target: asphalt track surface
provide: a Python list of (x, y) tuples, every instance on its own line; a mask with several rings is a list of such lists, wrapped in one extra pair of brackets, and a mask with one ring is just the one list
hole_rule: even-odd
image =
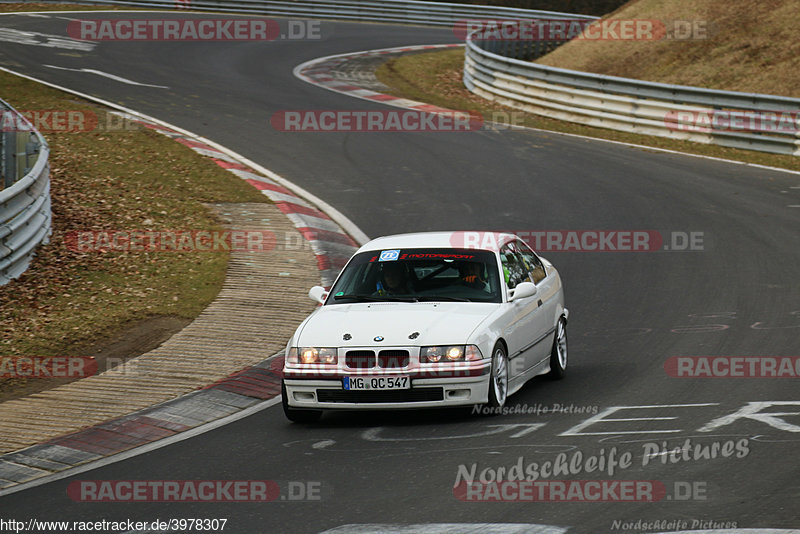
[[(800, 356), (800, 208), (799, 175), (540, 132), (482, 131), (467, 133), (283, 133), (270, 127), (271, 114), (284, 110), (380, 110), (386, 107), (316, 88), (292, 76), (296, 64), (325, 55), (392, 46), (456, 42), (449, 30), (376, 24), (322, 23), (323, 40), (256, 42), (101, 42), (91, 53), (2, 42), (0, 65), (124, 105), (212, 139), (269, 168), (329, 202), (371, 236), (408, 231), (460, 229), (545, 230), (648, 230), (704, 233), (704, 250), (677, 252), (552, 252), (545, 254), (561, 271), (571, 314), (569, 328), (570, 369), (565, 381), (534, 380), (509, 400), (509, 407), (563, 406), (601, 411), (614, 406), (658, 406), (618, 411), (607, 418), (670, 418), (599, 423), (575, 430), (592, 413), (539, 413), (477, 417), (466, 411), (330, 414), (315, 426), (288, 424), (278, 406), (194, 438), (89, 472), (0, 498), (0, 517), (79, 521), (172, 518), (228, 518), (227, 532), (318, 532), (348, 524), (513, 523), (560, 525), (574, 532), (608, 532), (616, 521), (665, 520), (733, 522), (740, 528), (798, 528), (800, 425), (797, 379), (692, 379), (667, 377), (663, 364), (670, 356)], [(481, 469), (554, 460), (558, 452), (600, 455), (614, 447), (633, 453), (633, 466), (608, 474), (579, 474), (576, 479), (663, 481), (671, 498), (655, 502), (461, 502), (452, 492), (460, 465)], [(79, 503), (67, 498), (66, 487), (72, 480), (267, 480), (320, 482), (322, 499), (302, 502), (238, 503)], [(680, 446), (688, 439), (701, 444), (747, 439), (746, 456), (641, 463), (646, 443)], [(66, 19), (12, 16), (0, 18), (0, 26), (64, 36)], [(758, 410), (784, 414), (770, 418), (738, 418), (707, 432), (702, 427), (755, 401), (795, 403), (786, 406), (762, 405)], [(167, 89), (130, 85), (87, 73), (49, 68), (42, 65), (94, 69)], [(683, 500), (674, 482), (692, 482), (707, 492)]]

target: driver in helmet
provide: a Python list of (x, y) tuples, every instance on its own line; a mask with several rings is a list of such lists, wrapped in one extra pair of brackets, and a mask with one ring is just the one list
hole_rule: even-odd
[(484, 267), (482, 263), (478, 262), (462, 262), (459, 266), (460, 284), (476, 289), (486, 290), (488, 285), (484, 272)]
[(402, 295), (411, 293), (408, 274), (404, 264), (395, 261), (383, 263), (381, 267), (381, 279), (377, 284), (377, 295), (381, 296), (388, 295)]

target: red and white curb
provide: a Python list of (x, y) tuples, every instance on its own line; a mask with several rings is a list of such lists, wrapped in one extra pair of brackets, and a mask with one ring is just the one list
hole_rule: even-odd
[[(132, 455), (131, 450), (146, 452), (156, 441), (167, 443), (193, 435), (192, 431), (211, 425), (218, 425), (222, 420), (241, 417), (274, 404), (264, 402), (279, 397), (283, 356), (279, 354), (254, 366), (242, 370), (203, 389), (104, 423), (18, 451), (0, 456), (0, 496), (66, 476), (79, 470), (88, 470)], [(265, 194), (294, 224), (297, 229), (310, 244), (316, 256), (323, 286), (330, 286), (341, 268), (359, 246), (331, 217), (275, 180), (268, 178), (234, 155), (199, 138), (136, 115), (117, 111), (113, 113), (170, 137), (200, 154), (209, 157), (221, 167), (231, 172)]]
[(213, 160), (216, 164), (234, 174), (262, 192), (266, 196), (290, 219), (296, 228), (309, 243), (316, 257), (323, 286), (330, 287), (338, 273), (355, 251), (359, 248), (359, 244), (325, 213), (284, 186), (263, 175), (237, 158), (197, 138), (143, 118), (120, 112), (111, 112), (130, 121), (136, 122), (176, 140), (196, 152)]
[(396, 107), (431, 113), (452, 113), (454, 110), (378, 92), (367, 89), (337, 79), (330, 74), (339, 66), (353, 59), (373, 57), (404, 53), (460, 47), (464, 44), (446, 44), (444, 45), (417, 45), (373, 50), (327, 56), (311, 60), (298, 65), (293, 72), (295, 76), (307, 82), (332, 91), (369, 101), (381, 103)]
[(242, 418), (274, 405), (280, 397), (283, 357), (280, 353), (256, 365), (247, 368), (202, 389), (163, 403), (27, 448), (0, 456), (0, 496), (12, 493), (106, 465), (188, 438)]
[[(79, 470), (87, 470), (133, 455), (132, 450), (145, 452), (156, 442), (168, 443), (181, 438), (181, 433), (189, 437), (197, 430), (230, 418), (240, 418), (254, 411), (271, 406), (280, 394), (283, 358), (281, 353), (254, 366), (242, 370), (203, 389), (151, 407), (18, 451), (0, 456), (0, 496), (67, 476)], [(200, 154), (209, 157), (218, 165), (244, 180), (267, 196), (293, 223), (297, 229), (310, 244), (316, 256), (323, 286), (329, 287), (338, 273), (359, 246), (331, 217), (274, 179), (269, 178), (231, 153), (200, 138), (137, 115), (114, 111), (112, 113), (168, 136)]]
[[(280, 353), (256, 365), (242, 370), (207, 387), (166, 402), (30, 447), (0, 456), (0, 496), (20, 491), (129, 458), (208, 431), (270, 407), (279, 402), (283, 357)], [(70, 93), (113, 109), (113, 113), (157, 131), (212, 159), (219, 165), (260, 190), (287, 216), (310, 244), (316, 256), (323, 286), (329, 287), (344, 264), (360, 245), (368, 241), (368, 237), (348, 219), (327, 203), (278, 175), (212, 141), (108, 101), (0, 67), (0, 70)]]

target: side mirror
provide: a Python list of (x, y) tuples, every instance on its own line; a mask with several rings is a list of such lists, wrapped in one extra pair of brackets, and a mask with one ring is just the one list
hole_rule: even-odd
[(323, 286), (314, 286), (309, 290), (308, 294), (309, 298), (321, 304), (323, 304), (328, 297), (328, 293)]
[(538, 292), (537, 288), (535, 284), (531, 282), (520, 282), (515, 288), (512, 293), (509, 297), (509, 302), (533, 296)]

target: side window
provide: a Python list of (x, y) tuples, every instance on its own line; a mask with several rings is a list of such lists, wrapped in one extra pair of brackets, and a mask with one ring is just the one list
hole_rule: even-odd
[(514, 243), (508, 243), (501, 248), (500, 255), (506, 283), (509, 289), (514, 289), (518, 283), (530, 280), (529, 276), (529, 272), (522, 257)]
[(519, 247), (523, 259), (533, 282), (537, 284), (546, 277), (546, 272), (544, 266), (541, 261), (532, 250), (523, 243), (520, 243)]

